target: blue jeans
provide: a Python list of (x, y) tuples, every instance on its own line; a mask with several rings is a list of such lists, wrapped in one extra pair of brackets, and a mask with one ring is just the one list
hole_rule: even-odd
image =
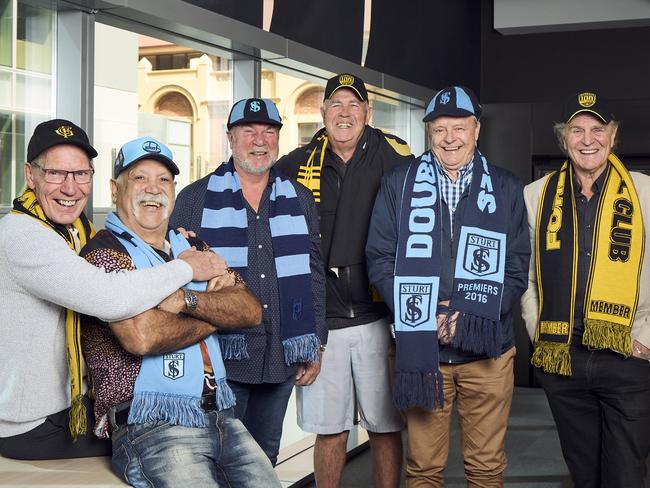
[(278, 456), (284, 418), (289, 400), (295, 381), (295, 376), (293, 375), (283, 383), (273, 384), (269, 383), (251, 384), (229, 381), (228, 383), (236, 397), (235, 416), (240, 419), (275, 467)]
[(206, 428), (195, 428), (171, 425), (164, 421), (160, 421), (120, 427), (113, 432), (113, 446), (112, 469), (122, 479), (133, 486), (153, 488), (186, 486), (195, 488), (206, 487), (251, 488), (268, 487), (280, 487), (280, 483), (270, 462), (239, 420), (234, 417), (233, 409), (220, 412), (205, 412)]

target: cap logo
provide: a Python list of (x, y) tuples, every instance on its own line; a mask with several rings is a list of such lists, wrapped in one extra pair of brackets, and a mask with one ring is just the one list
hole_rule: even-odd
[(150, 140), (143, 143), (142, 148), (145, 151), (151, 153), (158, 153), (162, 152), (160, 146), (155, 142)]
[(444, 105), (445, 105), (449, 102), (451, 98), (450, 93), (451, 92), (447, 91), (443, 93), (440, 98), (440, 103)]
[(353, 84), (355, 80), (353, 76), (351, 75), (344, 74), (339, 76), (339, 84), (343, 86), (348, 86), (353, 85)]
[(250, 101), (249, 110), (252, 112), (259, 112), (261, 109), (260, 102), (258, 101), (252, 101), (251, 103)]
[(583, 92), (578, 95), (578, 102), (580, 106), (587, 108), (592, 107), (596, 102), (596, 94), (587, 92)]
[(59, 126), (55, 131), (56, 134), (66, 139), (70, 137), (74, 136), (74, 132), (70, 126)]

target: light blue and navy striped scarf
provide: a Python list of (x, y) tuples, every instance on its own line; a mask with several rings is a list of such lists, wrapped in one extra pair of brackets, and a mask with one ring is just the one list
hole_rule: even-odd
[[(293, 183), (272, 168), (269, 176), (272, 186), (270, 197), (269, 220), (280, 303), (282, 339), (286, 364), (318, 361), (319, 341), (315, 332), (315, 319), (311, 281), (309, 232), (304, 214), (300, 206)], [(205, 198), (200, 234), (216, 253), (223, 257), (230, 267), (238, 271), (245, 279), (248, 262), (248, 226), (247, 213), (239, 177), (231, 159), (215, 170), (209, 180)], [(225, 359), (248, 359), (244, 333), (235, 333), (231, 331), (219, 335)]]
[[(133, 398), (129, 413), (128, 424), (138, 424), (159, 420), (188, 427), (205, 427), (203, 411), (201, 406), (204, 378), (204, 365), (199, 343), (169, 353), (143, 357), (140, 371), (136, 379)], [(124, 225), (115, 213), (108, 213), (105, 226), (119, 241), (129, 254), (136, 269), (141, 269), (164, 264), (163, 258), (150, 246)], [(226, 373), (217, 336), (213, 334), (204, 339), (213, 369), (216, 385), (216, 397), (218, 410), (228, 409), (235, 405), (235, 398), (226, 380)], [(191, 247), (186, 239), (175, 231), (171, 230), (168, 234), (173, 256), (177, 256)], [(206, 290), (207, 282), (190, 282), (184, 287), (200, 291)]]
[(430, 151), (409, 165), (399, 206), (399, 231), (395, 262), (394, 298), (396, 341), (396, 356), (394, 397), (395, 403), (401, 410), (416, 407), (439, 408), (443, 406), (443, 381), (438, 364), (438, 332), (436, 314), (450, 310), (460, 312), (452, 345), (459, 349), (492, 357), (500, 356), (501, 336), (500, 315), (505, 273), (506, 232), (508, 215), (504, 203), (505, 196), (498, 193), (501, 186), (498, 175), (476, 148), (473, 159), (472, 176), (467, 203), (460, 218), (461, 226), (454, 266), (453, 288), (449, 308), (438, 306), (439, 287), (442, 270), (442, 222), (440, 178)]

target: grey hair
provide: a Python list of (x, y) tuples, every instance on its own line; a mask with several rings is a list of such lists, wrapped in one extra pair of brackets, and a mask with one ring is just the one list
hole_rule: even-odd
[[(553, 126), (553, 130), (559, 147), (565, 155), (568, 155), (565, 143), (566, 134), (568, 126), (568, 122), (556, 122)], [(619, 133), (618, 129), (620, 124), (618, 121), (612, 119), (607, 125), (612, 127), (615, 132), (614, 140), (612, 142), (612, 150), (617, 146), (619, 138)]]
[[(30, 165), (34, 165), (38, 166), (42, 168), (45, 163), (47, 158), (47, 154), (51, 148), (48, 148), (43, 151), (36, 157), (31, 161), (29, 161)], [(94, 169), (93, 159), (89, 157), (88, 158), (89, 164), (91, 169)]]

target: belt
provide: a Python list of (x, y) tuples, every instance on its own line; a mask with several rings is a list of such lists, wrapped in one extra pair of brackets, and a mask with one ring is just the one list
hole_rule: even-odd
[[(114, 414), (114, 422), (116, 427), (121, 427), (127, 425), (130, 408), (130, 402), (128, 405), (124, 406), (119, 410), (116, 410)], [(207, 412), (218, 410), (216, 398), (216, 394), (209, 394), (201, 397), (200, 407)]]

